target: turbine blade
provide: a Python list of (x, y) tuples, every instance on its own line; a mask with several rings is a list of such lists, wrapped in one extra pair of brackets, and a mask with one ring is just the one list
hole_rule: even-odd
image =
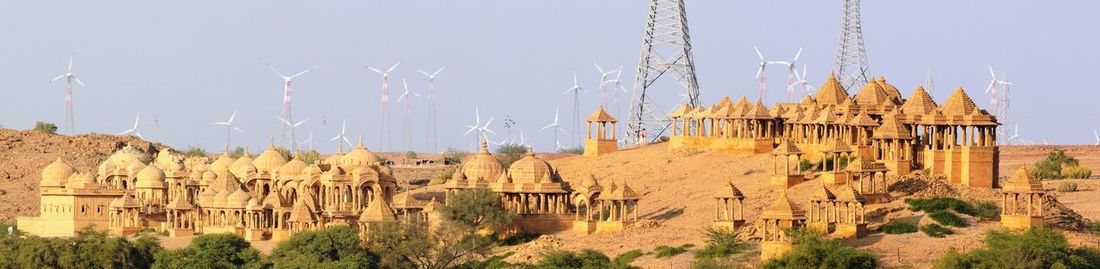
[(393, 65), (388, 69), (387, 69), (386, 73), (389, 73), (396, 69), (401, 63), (399, 60), (398, 62)]
[(441, 66), (439, 69), (432, 73), (432, 77), (436, 76), (437, 75), (443, 71), (444, 71), (446, 67), (445, 66)]
[(803, 50), (803, 48), (799, 48), (799, 49), (795, 56), (791, 62), (792, 64), (798, 60)]
[(53, 82), (61, 79), (68, 75), (69, 74), (62, 74), (48, 81), (49, 82)]
[(289, 79), (292, 79), (296, 77), (304, 74), (312, 70), (319, 68), (319, 66), (312, 66), (314, 67), (310, 67), (310, 68), (300, 72), (289, 77)]
[(275, 68), (274, 66), (269, 63), (267, 63), (267, 66), (275, 73), (279, 76), (285, 78), (286, 78), (286, 76)]
[(230, 126), (233, 130), (237, 131), (243, 134), (245, 134), (247, 133), (243, 130), (235, 126)]
[(763, 62), (764, 61), (764, 57), (761, 52), (760, 52), (756, 46), (753, 47), (753, 48), (755, 52), (758, 56), (761, 61)]
[(384, 73), (380, 70), (369, 66), (365, 67), (370, 70), (379, 74), (383, 74)]
[(72, 77), (74, 81), (78, 83), (81, 87), (86, 86), (85, 83), (84, 83), (78, 78), (74, 76)]

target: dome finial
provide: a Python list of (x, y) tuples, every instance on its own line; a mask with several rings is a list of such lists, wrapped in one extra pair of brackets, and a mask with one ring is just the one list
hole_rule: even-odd
[(269, 135), (269, 149), (273, 149), (275, 148), (274, 144), (274, 140), (273, 135)]
[(358, 138), (358, 143), (356, 147), (359, 148), (365, 148), (362, 141), (363, 141), (362, 136), (363, 135), (359, 135)]

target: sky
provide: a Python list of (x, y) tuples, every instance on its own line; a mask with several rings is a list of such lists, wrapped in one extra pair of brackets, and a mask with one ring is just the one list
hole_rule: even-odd
[[(572, 86), (574, 70), (581, 86), (589, 90), (579, 98), (582, 118), (601, 104), (594, 61), (607, 68), (624, 67), (623, 87), (632, 88), (649, 1), (534, 0), (526, 1), (213, 1), (2, 1), (0, 10), (0, 127), (29, 130), (37, 120), (62, 124), (64, 117), (64, 84), (46, 82), (65, 71), (70, 52), (75, 55), (74, 74), (88, 85), (73, 89), (77, 132), (114, 134), (130, 128), (140, 112), (139, 132), (147, 138), (181, 148), (194, 145), (218, 152), (226, 142), (226, 129), (208, 123), (225, 120), (236, 110), (236, 122), (247, 134), (233, 133), (233, 144), (263, 148), (272, 137), (283, 144), (281, 121), (283, 81), (263, 63), (270, 63), (285, 73), (320, 67), (295, 79), (293, 89), (293, 118), (310, 120), (298, 128), (299, 141), (312, 134), (318, 151), (334, 152), (341, 121), (346, 120), (349, 140), (360, 137), (371, 150), (403, 151), (403, 105), (392, 101), (400, 95), (402, 77), (413, 91), (426, 92), (427, 80), (415, 70), (431, 71), (446, 66), (436, 80), (439, 146), (435, 150), (426, 146), (426, 98), (411, 101), (412, 150), (424, 152), (475, 148), (475, 135), (464, 135), (478, 110), (483, 122), (491, 117), (495, 140), (507, 139), (504, 118), (515, 120), (514, 135), (524, 132), (536, 150), (549, 151), (555, 146), (552, 132), (538, 130), (552, 121), (558, 108), (562, 126), (572, 135), (573, 97), (561, 93)], [(965, 87), (981, 108), (990, 109), (989, 97), (982, 93), (989, 81), (988, 64), (1013, 82), (1009, 127), (1019, 126), (1019, 136), (1032, 143), (1094, 144), (1093, 130), (1100, 128), (1097, 91), (1092, 90), (1100, 41), (1098, 1), (864, 1), (862, 11), (863, 32), (873, 74), (883, 75), (908, 97), (930, 70), (936, 83), (932, 95), (941, 104), (956, 87)], [(821, 86), (831, 69), (840, 27), (841, 1), (687, 1), (686, 7), (703, 103), (714, 103), (724, 96), (756, 98), (758, 89), (754, 76), (759, 61), (752, 49), (756, 45), (768, 59), (787, 60), (801, 47), (809, 82)], [(390, 145), (380, 146), (380, 77), (363, 67), (387, 67), (398, 61), (402, 63), (390, 76)], [(785, 100), (786, 71), (769, 67), (769, 104)], [(680, 100), (673, 87), (656, 94), (662, 107), (671, 107)], [(576, 144), (569, 136), (561, 136), (562, 144)], [(613, 115), (625, 119), (622, 111)]]

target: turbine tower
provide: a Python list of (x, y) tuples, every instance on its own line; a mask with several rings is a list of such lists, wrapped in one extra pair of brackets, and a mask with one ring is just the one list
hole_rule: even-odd
[(411, 103), (411, 99), (415, 96), (420, 96), (420, 94), (412, 91), (408, 88), (406, 79), (402, 77), (403, 92), (396, 101), (399, 103), (404, 103), (403, 118), (404, 122), (403, 129), (403, 143), (405, 151), (412, 151), (412, 138)]
[(74, 116), (72, 98), (72, 85), (74, 81), (82, 87), (86, 85), (72, 73), (73, 61), (73, 55), (71, 52), (68, 67), (66, 72), (50, 80), (49, 82), (53, 82), (63, 78), (66, 79), (66, 84), (65, 107), (66, 105), (65, 125), (70, 135), (75, 134)]
[(227, 128), (227, 136), (226, 149), (230, 148), (230, 140), (232, 131), (237, 131), (243, 134), (247, 133), (233, 124), (237, 111), (235, 110), (228, 120), (221, 122), (213, 122), (209, 124), (213, 125), (224, 126)]
[(420, 70), (418, 72), (428, 77), (428, 91), (427, 95), (428, 103), (427, 128), (427, 137), (428, 147), (434, 152), (438, 152), (438, 148), (437, 144), (438, 140), (436, 129), (437, 129), (436, 118), (436, 109), (435, 96), (434, 83), (436, 76), (444, 70), (446, 66), (444, 66), (431, 73)]
[(384, 71), (368, 66), (366, 68), (380, 75), (382, 79), (381, 97), (380, 130), (381, 135), (379, 136), (380, 144), (379, 148), (383, 151), (387, 149), (387, 145), (389, 141), (388, 117), (388, 105), (389, 101), (388, 86), (388, 80), (390, 73), (398, 67), (402, 62), (397, 62)]
[[(582, 91), (587, 92), (583, 87), (579, 86), (577, 79), (576, 72), (573, 72), (573, 78), (574, 82), (573, 86), (563, 92), (563, 95), (568, 95), (572, 93), (574, 101), (573, 108), (573, 115), (572, 124), (573, 128), (572, 130), (574, 134), (578, 133), (579, 124), (581, 116), (580, 115), (580, 95)], [(573, 145), (580, 145), (581, 142), (579, 136), (574, 139), (577, 144)]]
[[(267, 64), (270, 69), (284, 80), (283, 110), (283, 117), (284, 121), (293, 122), (293, 119), (291, 111), (291, 87), (293, 79), (319, 67), (315, 66), (311, 67), (305, 70), (289, 76), (285, 75), (279, 71), (271, 64)], [(285, 141), (287, 133), (290, 127), (284, 126), (283, 135)], [(291, 129), (290, 132), (294, 132)]]
[(554, 138), (555, 150), (560, 150), (563, 148), (560, 142), (559, 143), (559, 138), (558, 133), (560, 133), (568, 135), (568, 133), (564, 131), (561, 127), (559, 123), (559, 110), (556, 108), (555, 113), (554, 121), (546, 126), (541, 128), (540, 131), (546, 130), (551, 128), (554, 134)]
[(860, 0), (843, 0), (843, 7), (844, 11), (842, 19), (842, 27), (835, 57), (835, 71), (843, 86), (847, 89), (854, 89), (862, 86), (871, 80), (871, 76), (861, 27)]
[(627, 122), (628, 128), (625, 140), (628, 143), (634, 143), (659, 137), (661, 132), (650, 132), (646, 129), (647, 125), (657, 126), (663, 130), (670, 126), (667, 115), (654, 101), (652, 96), (658, 92), (654, 83), (663, 77), (671, 77), (682, 88), (683, 92), (688, 98), (688, 103), (692, 108), (701, 106), (699, 86), (696, 77), (685, 8), (684, 0), (650, 0), (649, 14), (643, 36), (639, 61), (635, 74), (630, 111)]

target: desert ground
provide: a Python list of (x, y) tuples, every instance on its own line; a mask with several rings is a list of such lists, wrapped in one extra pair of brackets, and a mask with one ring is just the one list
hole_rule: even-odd
[[(768, 185), (768, 168), (773, 160), (770, 155), (744, 156), (714, 152), (670, 153), (664, 143), (625, 150), (596, 159), (552, 153), (546, 157), (566, 182), (577, 184), (590, 174), (596, 175), (602, 186), (612, 180), (619, 184), (624, 181), (642, 197), (639, 209), (640, 221), (623, 233), (584, 236), (566, 232), (545, 236), (523, 245), (499, 248), (499, 252), (514, 251), (511, 261), (524, 261), (533, 259), (543, 252), (555, 248), (574, 250), (589, 248), (600, 250), (611, 256), (636, 249), (646, 252), (659, 245), (677, 246), (687, 243), (704, 246), (704, 229), (714, 217), (714, 195), (731, 180), (746, 194), (745, 214), (749, 224), (743, 235), (750, 245), (749, 250), (734, 258), (749, 264), (758, 264), (758, 239), (754, 238), (754, 221), (762, 210), (773, 202), (781, 192)], [(17, 216), (37, 216), (39, 172), (61, 153), (80, 171), (91, 171), (116, 148), (128, 143), (145, 150), (162, 150), (166, 145), (145, 142), (135, 138), (103, 135), (64, 136), (0, 129), (0, 220), (11, 221)], [(929, 268), (933, 260), (952, 248), (963, 250), (978, 246), (986, 230), (999, 229), (999, 223), (971, 221), (976, 225), (955, 229), (957, 234), (942, 238), (932, 238), (920, 233), (893, 235), (874, 233), (867, 237), (845, 241), (850, 245), (870, 250), (888, 267)], [(1022, 165), (1029, 165), (1041, 159), (1052, 149), (1065, 149), (1068, 155), (1078, 158), (1084, 166), (1100, 172), (1100, 146), (1052, 146), (1001, 146), (1000, 171), (1003, 180)], [(1060, 181), (1044, 181), (1044, 186), (1067, 210), (1050, 210), (1060, 216), (1047, 216), (1048, 220), (1073, 217), (1079, 222), (1100, 218), (1100, 201), (1090, 198), (1100, 194), (1100, 181), (1085, 179), (1072, 179), (1080, 184), (1080, 191), (1069, 193), (1053, 192)], [(871, 229), (889, 220), (903, 218), (923, 220), (923, 213), (910, 212), (901, 200), (911, 194), (896, 191), (892, 202), (867, 206)], [(970, 189), (955, 187), (945, 190), (929, 188), (911, 195), (947, 194), (974, 200), (999, 201), (996, 190)], [(447, 169), (442, 166), (428, 168), (397, 164), (394, 170), (400, 182), (421, 182)], [(661, 260), (647, 254), (633, 263), (646, 268), (686, 268), (692, 261), (690, 252)], [(788, 189), (788, 195), (798, 204), (807, 205), (807, 195), (820, 183), (816, 178)], [(1084, 232), (1071, 231), (1066, 233), (1074, 244), (1100, 245), (1100, 237)], [(163, 238), (163, 244), (170, 249), (189, 245), (190, 238)], [(441, 192), (440, 186), (428, 186), (414, 191), (418, 193)], [(255, 246), (266, 253), (275, 245), (269, 242), (257, 242)], [(390, 160), (399, 159), (400, 153), (383, 153)], [(421, 158), (432, 158), (432, 154), (417, 154)]]

